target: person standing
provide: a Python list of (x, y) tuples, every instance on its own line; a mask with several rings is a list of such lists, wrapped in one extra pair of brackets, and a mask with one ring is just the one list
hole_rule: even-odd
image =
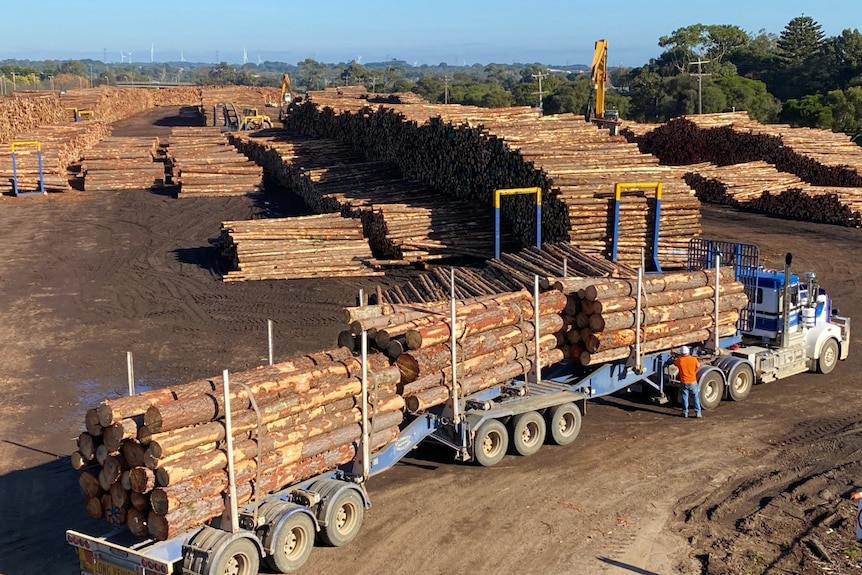
[(697, 371), (700, 366), (698, 359), (691, 354), (691, 349), (687, 346), (682, 346), (680, 351), (681, 355), (674, 360), (674, 364), (678, 369), (678, 376), (682, 389), (682, 417), (688, 417), (689, 411), (689, 394), (693, 395), (694, 403), (695, 415), (698, 419), (702, 417), (699, 393), (699, 385), (697, 379)]

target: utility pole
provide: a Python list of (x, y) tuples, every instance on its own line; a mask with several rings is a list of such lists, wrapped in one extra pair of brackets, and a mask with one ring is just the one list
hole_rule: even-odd
[(449, 80), (448, 76), (444, 76), (444, 104), (448, 104), (448, 99), (449, 95), (448, 88), (449, 84)]
[(540, 72), (535, 74), (530, 74), (533, 78), (538, 80), (538, 108), (541, 112), (543, 108), (542, 98), (543, 96), (542, 84), (542, 80), (548, 76), (548, 74)]
[(711, 73), (702, 73), (702, 65), (709, 62), (709, 60), (704, 60), (698, 59), (697, 61), (689, 63), (689, 66), (694, 65), (698, 65), (698, 72), (692, 75), (697, 78), (698, 96), (698, 114), (702, 114), (702, 80), (704, 76), (711, 76)]

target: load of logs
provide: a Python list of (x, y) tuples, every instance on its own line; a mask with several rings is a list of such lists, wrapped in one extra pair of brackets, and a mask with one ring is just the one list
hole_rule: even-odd
[[(554, 283), (554, 288), (568, 295), (566, 310), (566, 324), (569, 329), (563, 334), (565, 355), (587, 367), (628, 357), (634, 344), (640, 340), (644, 354), (708, 339), (715, 320), (714, 314), (716, 293), (714, 269), (691, 272), (680, 272), (648, 277), (643, 281), (642, 308), (638, 312), (637, 281), (632, 279), (558, 278)], [(718, 334), (721, 338), (735, 333), (741, 311), (748, 303), (743, 284), (734, 280), (734, 270), (726, 267), (723, 271), (717, 296), (719, 305)]]
[(81, 173), (84, 191), (99, 190), (142, 190), (163, 187), (165, 178), (165, 166), (163, 161), (155, 161), (160, 144), (157, 137), (111, 137), (103, 140), (85, 153), (81, 165)]
[[(166, 540), (224, 514), (228, 484), (223, 378), (217, 377), (105, 401), (86, 412), (84, 432), (78, 437), (78, 449), (72, 456), (73, 465), (80, 469), (79, 482), (88, 515), (116, 526), (126, 525), (134, 535)], [(361, 363), (345, 348), (304, 356), (279, 364), (230, 375), (230, 394), (236, 483), (239, 505), (292, 484), (352, 461), (361, 435)], [(369, 359), (368, 372), (372, 412), (370, 436), (372, 449), (380, 448), (397, 438), (405, 400), (395, 392), (401, 373), (380, 355)]]
[(369, 265), (373, 258), (369, 245), (362, 232), (362, 223), (357, 219), (341, 217), (338, 213), (311, 216), (222, 222), (221, 236), (217, 242), (220, 246), (222, 255), (230, 261), (232, 269), (223, 275), (224, 282), (255, 280), (367, 276), (383, 275)]
[(263, 173), (262, 168), (246, 157), (233, 146), (228, 143), (226, 136), (217, 129), (204, 127), (173, 127), (166, 146), (167, 167), (172, 183), (179, 185), (178, 197), (205, 196), (244, 196), (257, 194), (263, 191)]
[(699, 115), (677, 118), (658, 126), (627, 126), (624, 132), (629, 139), (638, 143), (642, 151), (654, 154), (666, 164), (686, 167), (685, 181), (697, 190), (698, 196), (702, 201), (725, 203), (776, 215), (809, 221), (855, 226), (860, 225), (859, 205), (862, 201), (862, 150), (845, 135), (817, 129), (792, 127), (785, 125), (763, 125), (751, 119), (746, 112)]
[[(344, 144), (336, 141), (286, 137), (282, 133), (261, 131), (254, 134), (232, 133), (230, 139), (240, 150), (260, 164), (283, 185), (295, 191), (313, 211), (320, 213), (335, 212), (361, 219), (366, 236), (379, 264), (396, 265), (458, 257), (486, 258), (492, 255), (494, 244), (492, 210), (439, 193), (427, 185), (403, 178), (397, 166), (390, 162), (364, 161)], [(503, 239), (508, 246), (512, 244), (507, 234)]]
[[(660, 165), (657, 159), (640, 153), (637, 147), (580, 121), (542, 116), (530, 108), (487, 109), (464, 106), (446, 106), (427, 104), (372, 104), (366, 99), (330, 90), (310, 93), (306, 101), (294, 108), (285, 126), (293, 133), (316, 137), (339, 139), (364, 152), (369, 159), (394, 162), (408, 178), (417, 179), (480, 206), (491, 206), (495, 189), (530, 187), (542, 188), (542, 238), (544, 242), (570, 241), (593, 254), (610, 255), (611, 224), (613, 213), (613, 187), (616, 182), (655, 181), (665, 185), (659, 246), (652, 246), (655, 198), (649, 190), (627, 195), (622, 201), (620, 228), (621, 240), (617, 247), (619, 260), (629, 264), (639, 262), (640, 250), (657, 251), (662, 267), (683, 266), (681, 250), (699, 230), (699, 203), (694, 194), (681, 180), (682, 171)], [(522, 196), (505, 200), (502, 207), (521, 246), (535, 243), (534, 200)]]

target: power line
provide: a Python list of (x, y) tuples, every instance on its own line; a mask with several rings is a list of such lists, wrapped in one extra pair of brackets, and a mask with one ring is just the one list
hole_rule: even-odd
[(542, 80), (549, 75), (546, 73), (539, 72), (535, 74), (531, 74), (531, 77), (538, 80), (538, 108), (541, 112), (543, 109), (543, 103), (542, 101), (544, 93), (542, 89)]
[(704, 60), (698, 59), (697, 61), (689, 63), (689, 66), (694, 65), (698, 65), (698, 72), (691, 75), (697, 78), (698, 94), (698, 114), (702, 114), (702, 81), (703, 77), (707, 76), (711, 76), (711, 73), (702, 73), (702, 65), (708, 63), (710, 60)]

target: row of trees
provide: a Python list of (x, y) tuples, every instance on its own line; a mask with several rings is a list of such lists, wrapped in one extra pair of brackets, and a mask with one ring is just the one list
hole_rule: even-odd
[[(622, 118), (657, 123), (682, 114), (745, 110), (762, 122), (786, 122), (794, 125), (827, 128), (855, 135), (862, 132), (862, 35), (855, 29), (827, 39), (818, 23), (809, 16), (794, 17), (778, 35), (762, 31), (751, 35), (737, 26), (693, 24), (658, 39), (662, 54), (639, 68), (611, 68), (607, 106), (618, 110)], [(223, 62), (212, 64), (188, 63), (110, 64), (89, 60), (0, 63), (0, 80), (18, 76), (44, 81), (45, 77), (80, 76), (93, 85), (144, 82), (278, 86), (283, 72), (289, 73), (297, 91), (317, 90), (336, 85), (360, 84), (374, 92), (416, 92), (432, 102), (469, 104), (490, 107), (520, 105), (541, 106), (545, 113), (585, 113), (592, 89), (587, 66), (550, 67), (538, 64), (452, 66), (445, 64), (416, 66), (400, 60), (363, 65), (357, 61), (330, 65), (308, 58), (295, 65), (278, 62), (233, 66)]]

